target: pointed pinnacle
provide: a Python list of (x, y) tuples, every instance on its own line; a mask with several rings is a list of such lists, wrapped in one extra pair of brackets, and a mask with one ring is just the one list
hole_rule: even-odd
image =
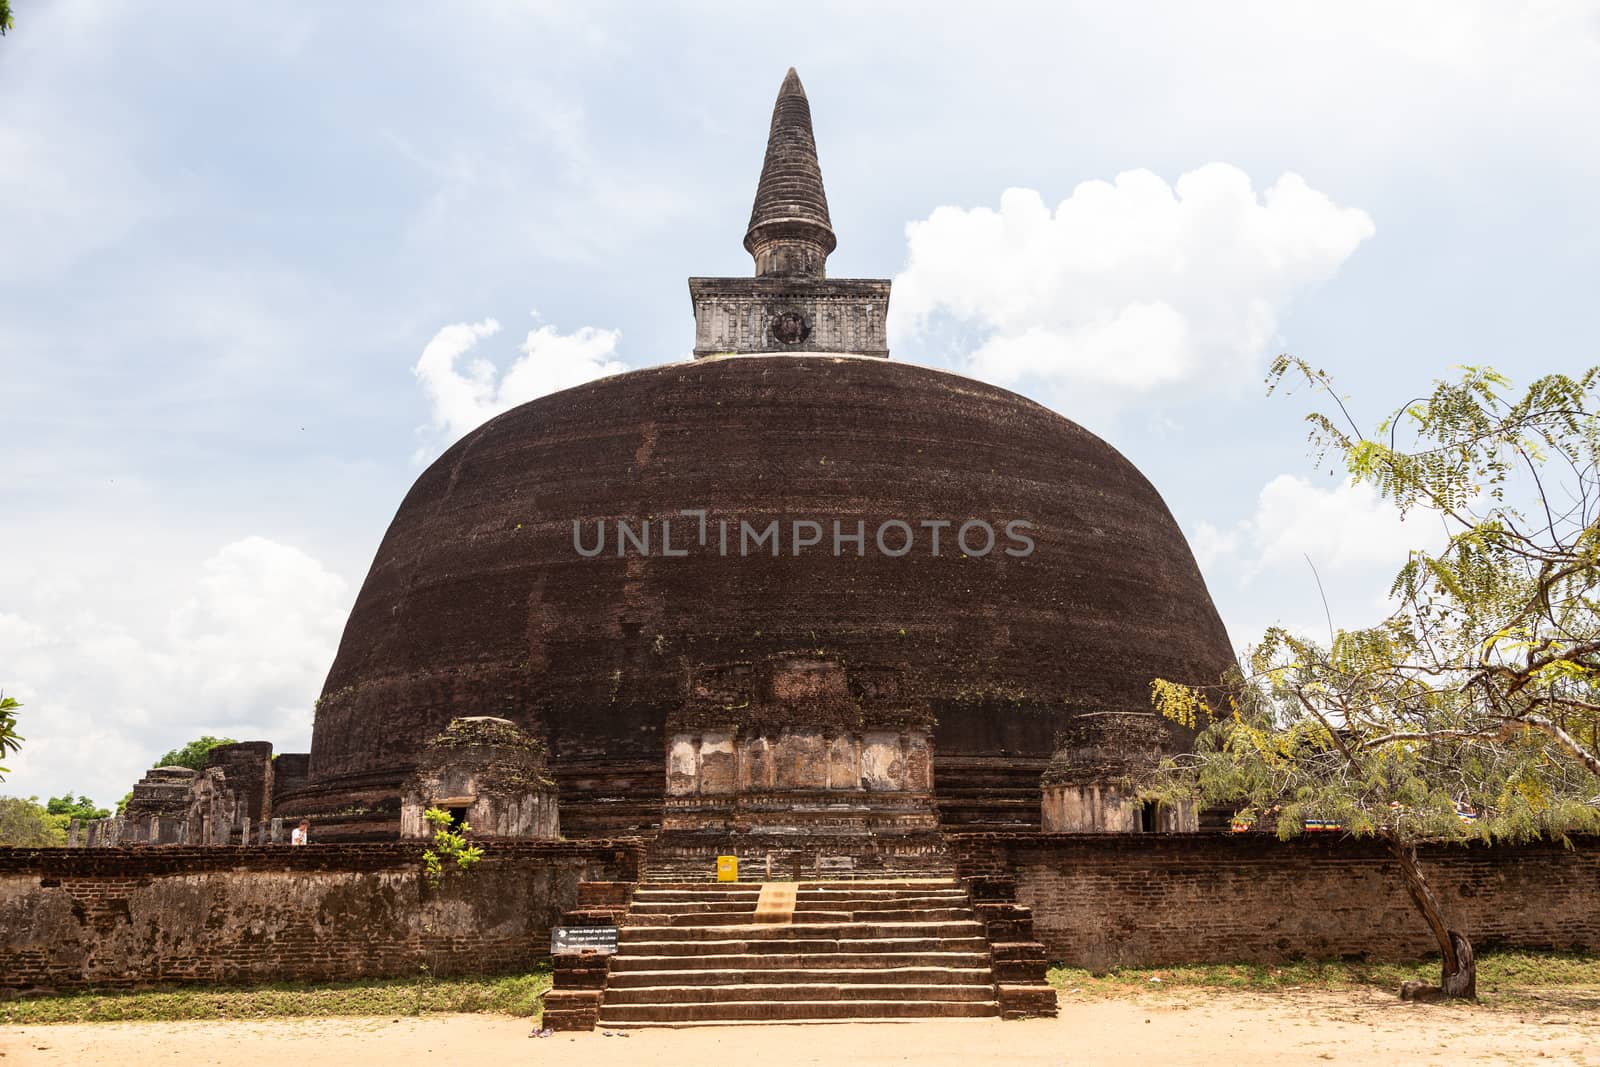
[(751, 249), (757, 228), (777, 223), (808, 224), (818, 230), (817, 239), (831, 251), (835, 241), (832, 231), (812, 127), (809, 103), (797, 72), (791, 67), (784, 78), (774, 107), (766, 153), (746, 239), (746, 247)]

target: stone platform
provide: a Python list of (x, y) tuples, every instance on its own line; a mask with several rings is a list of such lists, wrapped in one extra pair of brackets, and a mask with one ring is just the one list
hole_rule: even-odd
[(741, 881), (865, 878), (950, 877), (957, 873), (940, 833), (928, 831), (889, 833), (876, 836), (854, 833), (715, 832), (666, 832), (658, 834), (649, 844), (642, 880), (648, 882), (716, 882), (717, 857), (730, 855), (738, 858)]

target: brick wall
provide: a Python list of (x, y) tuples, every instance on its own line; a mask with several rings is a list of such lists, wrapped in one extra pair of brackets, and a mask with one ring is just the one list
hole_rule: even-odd
[[(1405, 961), (1436, 953), (1436, 946), (1407, 896), (1393, 860), (1377, 842), (1308, 837), (1289, 842), (1254, 835), (1042, 835), (970, 834), (950, 837), (962, 874), (1014, 877), (1018, 902), (1032, 906), (1035, 932), (1053, 959), (1094, 969), (1193, 962), (1280, 961), (1298, 957), (1359, 957)], [(1479, 946), (1600, 952), (1600, 840), (1586, 838), (1569, 850), (1557, 845), (1427, 847), (1420, 852), (1421, 863), (1451, 921)]]
[(577, 903), (577, 884), (584, 880), (632, 880), (638, 875), (639, 851), (635, 842), (492, 843), (474, 870), (449, 876), (437, 891), (421, 879), (421, 846), (406, 843), (347, 846), (0, 850), (0, 989), (119, 987), (178, 982), (248, 982), (416, 975), (424, 963), (434, 974), (507, 972), (527, 966), (548, 953), (549, 928)]

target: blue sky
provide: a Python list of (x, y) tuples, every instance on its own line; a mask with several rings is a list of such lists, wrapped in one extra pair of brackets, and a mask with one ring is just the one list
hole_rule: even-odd
[(1265, 398), (1260, 379), (1269, 355), (1287, 349), (1332, 372), (1371, 421), (1459, 362), (1489, 362), (1521, 379), (1596, 361), (1600, 270), (1600, 3), (887, 4), (227, 4), (16, 1), (16, 30), (0, 42), (0, 378), (6, 433), (0, 472), (0, 688), (28, 704), (7, 793), (82, 791), (113, 801), (162, 750), (207, 731), (305, 749), (315, 699), (351, 601), (391, 514), (423, 463), (494, 410), (595, 375), (685, 358), (692, 342), (686, 276), (750, 273), (741, 244), (777, 84), (796, 65), (810, 97), (839, 248), (828, 265), (835, 276), (894, 277), (893, 355), (1005, 383), (1101, 433), (1146, 471), (1192, 539), (1215, 600), (1240, 644), (1272, 621), (1322, 628), (1322, 609), (1304, 554), (1317, 562), (1339, 625), (1370, 622), (1407, 547), (1432, 535), (1312, 468), (1300, 421), (1310, 397)]

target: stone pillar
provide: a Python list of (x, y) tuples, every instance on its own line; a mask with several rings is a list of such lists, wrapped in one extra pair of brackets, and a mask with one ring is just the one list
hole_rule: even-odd
[(71, 848), (79, 848), (80, 820), (76, 818), (69, 819), (67, 846)]
[(275, 817), (270, 820), (270, 840), (271, 844), (278, 845), (283, 843), (284, 837), (283, 831), (284, 825), (284, 820), (280, 817)]

